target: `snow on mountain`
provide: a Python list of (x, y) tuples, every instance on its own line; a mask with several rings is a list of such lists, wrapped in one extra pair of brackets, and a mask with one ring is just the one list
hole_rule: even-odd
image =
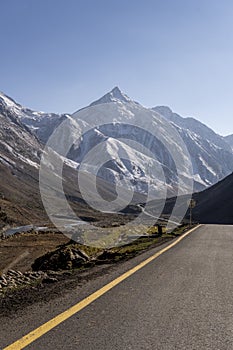
[[(149, 184), (160, 197), (167, 189), (171, 195), (176, 194), (178, 183), (176, 165), (171, 153), (163, 144), (166, 144), (178, 154), (183, 155), (183, 148), (172, 138), (167, 124), (173, 125), (183, 140), (190, 155), (193, 169), (192, 174), (186, 167), (185, 162), (181, 170), (182, 176), (180, 180), (184, 191), (188, 188), (187, 184), (190, 179), (194, 179), (194, 189), (199, 190), (215, 183), (233, 171), (233, 156), (231, 148), (225, 139), (203, 124), (193, 118), (183, 118), (167, 107), (161, 106), (149, 109), (132, 100), (117, 87), (116, 87), (89, 106), (78, 111), (72, 115), (66, 114), (61, 115), (50, 113), (37, 112), (23, 107), (4, 94), (0, 94), (0, 111), (2, 120), (0, 130), (3, 126), (9, 130), (7, 138), (14, 134), (24, 142), (19, 146), (14, 143), (14, 136), (9, 140), (5, 140), (5, 131), (0, 136), (0, 147), (5, 150), (4, 161), (14, 162), (12, 154), (16, 153), (18, 160), (31, 162), (31, 166), (38, 167), (41, 147), (38, 139), (45, 144), (56, 129), (57, 135), (56, 141), (53, 145), (56, 151), (69, 159), (65, 163), (74, 168), (80, 167), (94, 173), (99, 166), (96, 162), (100, 154), (105, 154), (107, 160), (98, 170), (98, 176), (111, 183), (117, 185), (125, 178), (125, 186), (145, 194)], [(147, 129), (156, 131), (157, 138), (152, 136), (149, 131), (142, 130), (144, 124)], [(63, 154), (67, 143), (71, 145), (68, 154)], [(10, 131), (11, 120), (15, 125)], [(63, 128), (59, 128), (62, 124)]]
[(6, 212), (6, 221), (0, 220), (0, 228), (8, 223), (10, 224), (15, 223), (24, 224), (28, 223), (32, 220), (38, 221), (42, 219), (41, 211), (41, 206), (38, 183), (38, 179), (40, 163), (40, 156), (42, 149), (40, 142), (37, 138), (20, 120), (16, 115), (19, 113), (20, 107), (4, 95), (0, 95), (0, 171), (1, 175), (0, 188), (0, 210)]
[(230, 148), (224, 138), (216, 133), (210, 128), (201, 122), (191, 117), (188, 117), (184, 118), (179, 115), (178, 114), (173, 112), (169, 107), (165, 106), (158, 106), (151, 109), (153, 109), (154, 110), (176, 125), (179, 126), (184, 129), (187, 129), (196, 134), (202, 137), (207, 139), (211, 142), (216, 146), (220, 148), (227, 149), (225, 150), (230, 151)]
[(22, 123), (18, 117), (18, 115), (20, 112), (21, 106), (15, 103), (14, 101), (2, 94), (0, 96), (0, 162), (7, 164), (12, 167), (18, 162), (23, 166), (22, 162), (28, 164), (38, 169), (39, 168), (40, 158), (41, 146), (38, 140), (34, 134)]
[[(94, 174), (96, 166), (98, 169), (97, 176), (102, 178), (108, 182), (112, 183), (117, 186), (121, 186), (123, 180), (124, 182), (124, 186), (126, 190), (131, 191), (133, 190), (139, 193), (147, 194), (148, 190), (148, 182), (158, 198), (165, 196), (164, 195), (165, 187), (165, 181), (161, 163), (157, 160), (146, 154), (137, 150), (124, 142), (112, 137), (107, 137), (104, 143), (103, 141), (98, 148), (98, 153), (105, 155), (107, 160), (102, 167), (96, 161), (96, 152), (91, 152), (82, 164), (81, 170)], [(170, 194), (174, 193), (174, 188), (170, 184)], [(77, 162), (82, 160), (78, 157)]]
[(228, 135), (224, 137), (225, 142), (227, 142), (233, 151), (233, 135)]
[(0, 102), (2, 107), (6, 110), (13, 116), (14, 116), (30, 129), (43, 143), (47, 143), (46, 142), (52, 133), (55, 128), (68, 116), (68, 114), (64, 114), (46, 113), (42, 112), (34, 111), (28, 108), (26, 108), (15, 102), (13, 99), (2, 93), (0, 93)]
[[(195, 182), (195, 191), (209, 186), (217, 182), (232, 172), (233, 168), (233, 156), (231, 148), (221, 135), (219, 135), (202, 123), (192, 118), (183, 118), (177, 114), (172, 112), (168, 107), (161, 106), (151, 109), (168, 120), (174, 125), (185, 143), (191, 158), (193, 170), (193, 178)], [(116, 87), (110, 92), (90, 105), (93, 106), (104, 104), (111, 103), (117, 106), (117, 114), (111, 116), (113, 122), (118, 123), (127, 122), (127, 118), (135, 121), (135, 110), (139, 111), (142, 121), (145, 117), (145, 113), (146, 109), (129, 98)], [(77, 149), (76, 154), (71, 152), (70, 156), (75, 158), (77, 162), (81, 162), (83, 155), (91, 149), (95, 144), (108, 137), (116, 137), (114, 133), (115, 125), (109, 134), (100, 128), (92, 130), (89, 134), (85, 136)], [(160, 155), (159, 163), (171, 169), (171, 164), (167, 164), (167, 159), (163, 159), (164, 154), (164, 150), (162, 151), (158, 146), (155, 155)], [(124, 129), (119, 132), (129, 138), (132, 130), (128, 130), (124, 125)], [(151, 114), (150, 117), (158, 122), (158, 114)], [(144, 142), (142, 133), (137, 141)], [(88, 118), (93, 118), (87, 114), (84, 121), (88, 122)], [(106, 121), (99, 119), (99, 124), (104, 124)], [(161, 132), (166, 133), (167, 131), (161, 129)], [(160, 126), (156, 125), (157, 129)]]
[[(39, 173), (41, 157), (43, 145), (38, 139), (36, 135), (30, 130), (28, 126), (24, 125), (21, 117), (27, 117), (25, 109), (3, 94), (0, 94), (0, 172), (1, 176), (0, 187), (0, 213), (5, 213), (0, 219), (0, 229), (7, 224), (15, 224), (20, 225), (32, 223), (47, 222), (48, 217), (42, 205), (41, 196), (39, 185)], [(76, 187), (75, 179), (77, 164), (69, 160), (65, 159), (63, 168), (64, 172), (64, 188), (69, 198), (79, 196)], [(61, 157), (54, 152), (52, 152), (57, 163), (61, 162)], [(52, 176), (56, 176), (56, 169), (52, 164), (48, 164), (48, 168), (53, 166)], [(27, 115), (30, 121), (31, 115)], [(42, 116), (39, 112), (38, 118)]]
[[(62, 121), (67, 118), (74, 122), (74, 120), (67, 115), (63, 117), (53, 114), (48, 114), (41, 112), (34, 112), (19, 105), (15, 101), (4, 94), (0, 93), (0, 163), (4, 164), (14, 171), (21, 169), (21, 172), (28, 170), (32, 167), (38, 171), (40, 167), (40, 162), (43, 146), (43, 145), (40, 141), (47, 140), (49, 136), (53, 131), (55, 127), (59, 125)], [(76, 169), (78, 164), (69, 159), (65, 158), (64, 162), (68, 167)], [(38, 125), (37, 129), (32, 125)], [(41, 136), (41, 140), (39, 140), (39, 136)]]
[(90, 106), (92, 106), (104, 103), (117, 102), (122, 102), (137, 103), (133, 101), (116, 86), (108, 93), (104, 95), (104, 96), (90, 104)]
[(200, 177), (201, 182), (207, 186), (214, 184), (231, 173), (233, 170), (233, 155), (232, 150), (226, 139), (216, 133), (211, 129), (199, 121), (193, 118), (183, 118), (179, 115), (173, 112), (169, 107), (163, 106), (153, 107), (153, 110), (159, 113), (172, 123), (177, 129), (185, 143), (191, 157), (194, 175)]
[[(172, 133), (169, 133), (168, 126), (169, 124), (157, 113), (149, 109), (144, 108), (139, 104), (131, 100), (116, 87), (111, 92), (89, 106), (75, 113), (72, 117), (77, 122), (77, 134), (81, 129), (82, 136), (77, 144), (78, 135), (73, 141), (74, 145), (67, 156), (78, 163), (85, 163), (85, 169), (91, 172), (100, 165), (96, 163), (96, 158), (102, 160), (101, 155), (108, 155), (106, 161), (98, 173), (98, 176), (117, 185), (124, 177), (127, 181), (128, 187), (142, 193), (146, 194), (148, 183), (159, 198), (168, 190), (171, 195), (175, 194), (178, 186), (177, 171), (174, 159), (171, 156), (162, 141), (179, 154), (180, 154), (180, 145), (172, 140)], [(188, 188), (187, 183), (190, 179), (190, 175), (188, 169), (187, 164), (183, 164), (182, 173), (182, 185), (184, 193)], [(80, 121), (87, 123), (85, 128), (80, 128)], [(157, 132), (157, 137), (152, 136), (153, 130)], [(85, 158), (87, 154), (89, 158)]]

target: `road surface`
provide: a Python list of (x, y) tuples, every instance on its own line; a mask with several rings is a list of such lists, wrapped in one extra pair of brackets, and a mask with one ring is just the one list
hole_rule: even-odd
[[(199, 228), (191, 233), (176, 245), (127, 278), (83, 309), (27, 346), (29, 350), (79, 349), (86, 350), (206, 350), (229, 350), (233, 348), (233, 226), (207, 225)], [(115, 267), (111, 273), (100, 277), (70, 292), (64, 292), (63, 297), (46, 303), (41, 303), (27, 308), (13, 319), (0, 319), (1, 328), (0, 337), (0, 348), (2, 349), (89, 295), (163, 248), (159, 247), (136, 258)]]

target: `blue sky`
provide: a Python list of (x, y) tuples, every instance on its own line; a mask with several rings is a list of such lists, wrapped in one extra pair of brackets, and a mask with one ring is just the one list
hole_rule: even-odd
[(233, 134), (233, 2), (229, 0), (150, 0), (117, 0), (0, 0), (1, 10), (0, 32), (1, 36), (0, 47), (0, 90), (9, 95), (22, 104), (37, 110), (52, 112), (73, 112), (100, 97), (117, 85), (131, 97), (146, 106), (167, 105), (182, 116), (193, 116), (205, 123), (221, 134)]

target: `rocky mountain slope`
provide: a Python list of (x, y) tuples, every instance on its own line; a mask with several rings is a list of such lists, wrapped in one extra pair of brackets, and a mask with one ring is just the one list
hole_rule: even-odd
[(16, 102), (10, 97), (9, 97), (3, 93), (0, 93), (0, 101), (1, 109), (3, 109), (11, 115), (19, 120), (31, 130), (33, 134), (35, 134), (38, 138), (40, 140), (44, 143), (46, 142), (53, 131), (68, 115), (64, 114), (46, 113), (42, 112), (34, 111), (28, 108), (22, 106)]
[[(183, 118), (176, 114), (166, 107), (157, 107), (149, 109), (132, 100), (117, 87), (114, 89), (89, 106), (78, 111), (71, 115), (67, 114), (59, 115), (33, 111), (18, 104), (4, 94), (0, 94), (0, 160), (1, 176), (4, 180), (0, 186), (0, 191), (5, 199), (17, 204), (17, 208), (38, 208), (38, 213), (34, 212), (38, 219), (42, 206), (39, 196), (38, 177), (40, 158), (43, 147), (51, 135), (55, 135), (52, 146), (57, 152), (75, 162), (66, 161), (65, 172), (70, 181), (65, 181), (65, 185), (72, 201), (80, 206), (84, 201), (77, 186), (77, 174), (74, 167), (78, 168), (83, 174), (89, 174), (86, 181), (88, 189), (93, 185), (93, 175), (99, 184), (98, 190), (106, 199), (114, 201), (117, 196), (117, 191), (122, 188), (127, 201), (132, 192), (148, 196), (148, 188), (152, 189), (152, 197), (161, 198), (178, 194), (178, 186), (182, 188), (182, 194), (190, 190), (190, 181), (194, 180), (194, 190), (198, 191), (217, 182), (232, 172), (233, 168), (233, 152), (227, 140), (193, 118)], [(179, 156), (184, 158), (186, 147), (191, 157), (192, 172), (188, 159), (180, 161)], [(175, 133), (184, 141), (184, 145), (179, 142)], [(64, 152), (68, 142), (70, 146), (68, 153)], [(20, 216), (28, 217), (27, 210)], [(177, 169), (177, 160), (179, 164)]]
[[(215, 183), (229, 174), (233, 169), (233, 154), (230, 146), (226, 139), (216, 133), (205, 125), (193, 118), (183, 118), (177, 114), (172, 112), (168, 107), (160, 106), (149, 110), (143, 107), (138, 103), (132, 100), (117, 87), (93, 103), (88, 107), (76, 112), (71, 116), (68, 114), (59, 115), (50, 113), (36, 112), (21, 106), (8, 97), (3, 94), (0, 95), (0, 100), (2, 104), (9, 113), (14, 116), (30, 129), (43, 143), (47, 142), (48, 138), (59, 125), (66, 120), (67, 131), (72, 139), (74, 144), (68, 155), (69, 158), (79, 163), (83, 160), (84, 156), (95, 146), (99, 143), (107, 139), (108, 149), (116, 149), (116, 136), (115, 127), (109, 128), (108, 132), (101, 126), (96, 125), (93, 129), (93, 117), (91, 108), (110, 103), (116, 107), (106, 122), (123, 123), (134, 122), (134, 113), (132, 109), (137, 110), (142, 120), (145, 116), (150, 114), (150, 118), (156, 120), (161, 120), (160, 115), (170, 121), (175, 127), (184, 141), (190, 155), (193, 169), (193, 178), (195, 181), (195, 189), (199, 190)], [(143, 171), (138, 168), (137, 164), (125, 164), (119, 157), (111, 165), (105, 166), (105, 172), (102, 167), (100, 174), (105, 180), (116, 183), (121, 176), (127, 177), (134, 182), (138, 180), (138, 170), (143, 179)], [(168, 168), (172, 164), (166, 164), (164, 149), (160, 149), (155, 155), (162, 166)], [(143, 157), (143, 152), (139, 155), (138, 153), (132, 156), (132, 162), (139, 157), (141, 162), (148, 162), (148, 157)], [(82, 141), (77, 143), (77, 136), (85, 129), (89, 129), (89, 132), (84, 135)], [(129, 137), (130, 131), (124, 125), (124, 130), (119, 131), (125, 138)], [(136, 141), (143, 143), (142, 139), (146, 136), (141, 132)], [(130, 151), (121, 141), (117, 141), (121, 148), (127, 148), (126, 152)], [(85, 109), (88, 111), (85, 115), (85, 121), (83, 117)], [(85, 125), (89, 118), (89, 126)], [(134, 150), (131, 146), (131, 154)], [(136, 173), (133, 171), (136, 167)], [(136, 190), (140, 190), (139, 186)]]
[(232, 192), (233, 184), (233, 174), (231, 174), (218, 183), (211, 187), (199, 193), (194, 194), (194, 198), (196, 201), (196, 206), (193, 210), (194, 219), (201, 223), (206, 223), (229, 224), (233, 224), (233, 216), (232, 212), (233, 204), (233, 196)]
[(233, 135), (228, 135), (224, 137), (224, 140), (228, 143), (232, 150), (233, 150)]
[[(195, 206), (192, 210), (192, 217), (194, 221), (205, 224), (233, 224), (233, 216), (232, 212), (233, 204), (233, 195), (232, 191), (233, 183), (233, 174), (230, 174), (225, 178), (214, 185), (198, 193), (194, 193), (192, 197), (195, 201)], [(164, 215), (170, 213), (176, 201), (176, 198), (171, 198), (166, 201), (166, 203), (164, 211)], [(180, 200), (180, 210), (182, 210), (182, 206), (185, 208), (187, 200), (187, 196), (181, 196), (179, 200)], [(189, 220), (189, 209), (186, 214), (186, 219)], [(155, 208), (158, 203), (152, 203), (151, 207)]]
[[(184, 142), (190, 155), (193, 169), (192, 176), (194, 180), (194, 190), (200, 190), (216, 183), (233, 171), (233, 156), (232, 149), (223, 137), (217, 134), (205, 125), (193, 118), (183, 118), (173, 112), (167, 107), (156, 107), (151, 110), (157, 114), (151, 113), (150, 118), (155, 121), (159, 124), (161, 120), (160, 115), (172, 123), (180, 135)], [(134, 114), (134, 109), (139, 110), (141, 120), (146, 119), (147, 110), (138, 103), (132, 100), (116, 87), (111, 91), (98, 100), (92, 103), (91, 106), (96, 106), (110, 103), (118, 107), (118, 115), (111, 116), (111, 120), (127, 122)], [(92, 140), (98, 140), (99, 142), (105, 138), (108, 138), (108, 142), (110, 146), (116, 137), (113, 130), (107, 133), (103, 131), (103, 127), (99, 127), (98, 129), (94, 129), (85, 136), (76, 153), (70, 153), (71, 158), (79, 162), (83, 160), (83, 154), (91, 149), (97, 142)], [(154, 153), (154, 157), (158, 157), (158, 162), (163, 166), (168, 166), (171, 170), (171, 164), (166, 164), (166, 153), (161, 144)], [(138, 142), (143, 142), (143, 131), (137, 139)], [(130, 131), (124, 126), (124, 135), (129, 136)], [(169, 139), (168, 132), (162, 125), (163, 131)], [(108, 180), (112, 177), (112, 173), (104, 177)], [(131, 179), (136, 177), (130, 169)], [(80, 113), (78, 112), (72, 116), (77, 118)], [(118, 174), (123, 173), (118, 168)], [(88, 121), (88, 112), (85, 117)], [(134, 115), (132, 122), (136, 120)], [(135, 158), (141, 158), (137, 154)], [(126, 120), (122, 119), (123, 114)], [(160, 146), (160, 152), (157, 151)]]
[[(1, 178), (0, 185), (0, 228), (7, 225), (16, 224), (41, 223), (48, 222), (48, 218), (42, 204), (39, 186), (39, 173), (41, 156), (43, 149), (43, 145), (31, 129), (22, 122), (24, 118), (31, 119), (31, 115), (25, 115), (29, 112), (6, 96), (1, 94), (0, 99), (0, 174)], [(75, 173), (72, 163), (67, 161), (64, 166), (64, 186), (68, 196), (76, 198), (75, 195), (79, 196), (75, 182)], [(54, 155), (59, 161), (60, 157), (55, 152)], [(54, 167), (54, 177), (56, 173), (56, 169)]]
[[(35, 128), (31, 126), (34, 119), (34, 112), (26, 113), (26, 109), (16, 103), (5, 95), (1, 94), (0, 97), (0, 199), (0, 229), (8, 226), (29, 224), (33, 223), (37, 225), (45, 224), (49, 223), (49, 219), (45, 211), (42, 203), (39, 185), (39, 173), (41, 156), (44, 146), (35, 134)], [(77, 173), (74, 162), (65, 159), (63, 170), (63, 190), (69, 204), (72, 208), (74, 212), (78, 214), (80, 218), (84, 218), (88, 221), (90, 217), (95, 221), (103, 221), (110, 222), (119, 219), (112, 214), (110, 220), (107, 215), (96, 212), (85, 203), (79, 191), (77, 183)], [(48, 165), (48, 176), (57, 177), (56, 164), (49, 164)], [(109, 184), (101, 183), (102, 192), (108, 197), (111, 192), (111, 188)], [(63, 162), (63, 158), (54, 152), (52, 152), (53, 158), (57, 164)], [(54, 200), (54, 215), (67, 214), (57, 212), (58, 208)], [(52, 189), (48, 189), (48, 195), (52, 195)], [(87, 187), (90, 180), (86, 175), (86, 179)], [(23, 123), (27, 118), (28, 126)], [(39, 113), (38, 122), (40, 121), (41, 114)], [(59, 197), (61, 193), (56, 193)], [(53, 131), (52, 127), (49, 131)]]
[[(38, 175), (40, 160), (40, 155), (42, 151), (42, 147), (36, 136), (24, 125), (21, 122), (14, 110), (9, 109), (4, 100), (6, 99), (0, 98), (0, 171), (1, 175), (0, 190), (1, 197), (0, 202), (1, 211), (0, 212), (0, 225), (11, 221), (12, 220), (20, 222), (29, 222), (31, 218), (40, 216), (38, 210), (41, 205), (38, 188)], [(33, 212), (29, 211), (31, 207), (35, 208)], [(16, 104), (12, 101), (12, 109)]]
[(153, 109), (162, 115), (174, 125), (184, 141), (191, 157), (194, 175), (200, 179), (205, 187), (216, 183), (231, 173), (233, 169), (232, 156), (232, 150), (225, 138), (217, 134), (211, 129), (194, 118), (183, 118), (177, 114), (172, 112), (172, 111), (169, 107), (161, 106), (153, 108)]
[[(187, 159), (176, 164), (177, 156), (182, 158), (181, 149), (185, 155), (185, 146), (179, 136), (167, 121), (157, 113), (140, 105), (140, 104), (132, 100), (116, 87), (112, 91), (93, 103), (88, 107), (76, 112), (72, 116), (73, 123), (70, 122), (70, 127), (73, 133), (73, 146), (68, 154), (68, 157), (80, 164), (80, 169), (93, 173), (98, 169), (97, 175), (109, 182), (119, 186), (124, 178), (126, 190), (133, 191), (147, 195), (149, 185), (152, 192), (155, 196), (164, 197), (168, 189), (169, 195), (175, 194), (179, 186), (178, 181), (180, 181), (180, 187), (184, 192), (191, 188), (187, 184), (192, 176), (190, 166)], [(178, 180), (177, 167), (182, 174)], [(74, 123), (76, 126), (76, 133), (74, 133)], [(80, 134), (81, 138), (76, 137)]]

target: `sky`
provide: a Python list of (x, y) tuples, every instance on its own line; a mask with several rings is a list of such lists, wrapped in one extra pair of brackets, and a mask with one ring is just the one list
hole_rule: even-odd
[(125, 93), (148, 108), (158, 105), (167, 105), (180, 115), (195, 117), (222, 135), (233, 134), (233, 2), (229, 0), (97, 0), (0, 0), (1, 17), (0, 26), (0, 90), (10, 96), (23, 105), (33, 109), (48, 112), (71, 113), (99, 98), (117, 85)]

